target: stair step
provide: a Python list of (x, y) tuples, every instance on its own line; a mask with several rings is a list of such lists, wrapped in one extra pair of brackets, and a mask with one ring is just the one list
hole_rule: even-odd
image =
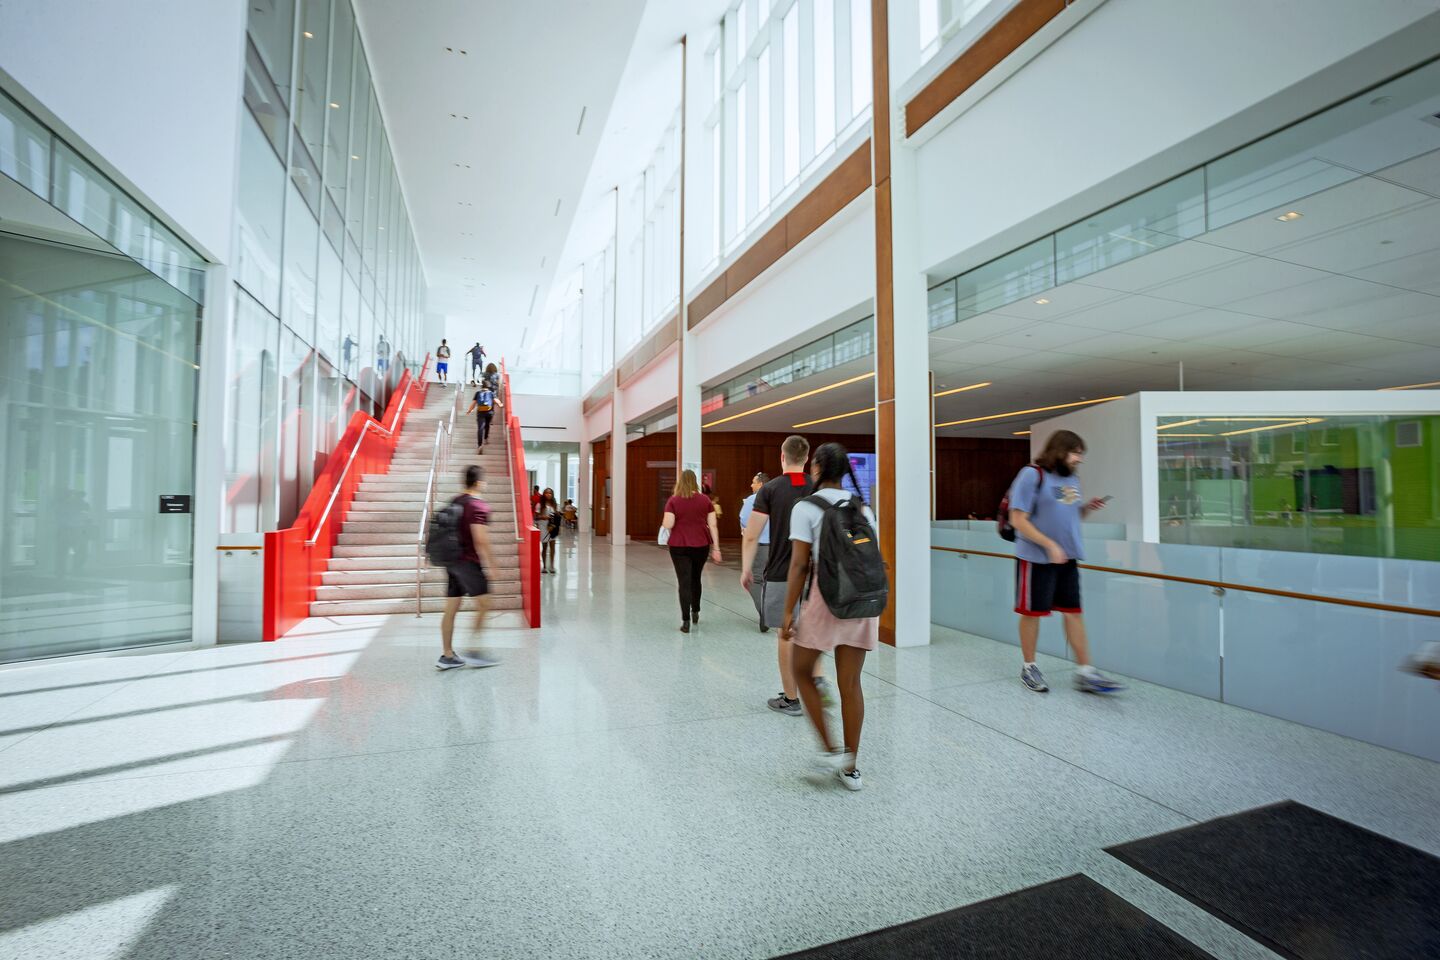
[[(322, 586), (317, 588), (316, 600), (323, 601), (414, 599), (415, 585), (413, 581), (387, 584), (345, 585)], [(491, 581), (490, 592), (494, 597), (518, 596), (520, 592), (519, 581)], [(448, 584), (444, 579), (437, 582), (422, 582), (422, 596), (444, 598), (447, 593)]]
[[(402, 565), (394, 569), (344, 570), (332, 569), (322, 573), (322, 586), (356, 586), (382, 584), (409, 583), (413, 587), (414, 566), (413, 561), (408, 569)], [(443, 569), (427, 566), (421, 566), (421, 580), (426, 583), (433, 582), (446, 583), (446, 575)]]
[[(408, 599), (316, 601), (310, 604), (310, 616), (315, 617), (357, 615), (385, 615), (415, 612), (416, 600), (412, 597)], [(520, 596), (497, 596), (490, 599), (489, 610), (522, 610), (522, 601)], [(428, 613), (442, 612), (445, 605), (445, 598), (426, 598), (421, 601), (421, 611)], [(475, 610), (474, 601), (467, 598), (461, 605), (461, 610)]]
[[(342, 532), (338, 535), (337, 546), (386, 546), (399, 549), (400, 553), (412, 552), (417, 542), (417, 529), (405, 529), (391, 532)], [(492, 532), (498, 542), (497, 549), (508, 550), (514, 539), (514, 527), (510, 525), (492, 524)]]
[[(407, 572), (409, 579), (413, 579), (415, 556), (413, 550), (408, 553), (370, 554), (360, 554), (348, 556), (332, 556), (328, 562), (330, 571), (349, 572), (365, 571), (394, 573), (396, 581), (407, 579), (401, 572)], [(518, 569), (519, 561), (515, 551), (495, 551), (495, 563), (497, 570)], [(377, 549), (376, 547), (352, 547), (336, 548), (349, 551)], [(427, 565), (421, 569), (435, 570)], [(422, 556), (422, 564), (426, 563)]]

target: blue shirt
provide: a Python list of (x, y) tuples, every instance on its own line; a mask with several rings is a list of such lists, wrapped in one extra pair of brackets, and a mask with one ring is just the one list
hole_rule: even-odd
[[(1059, 545), (1069, 558), (1083, 561), (1084, 555), (1081, 528), (1084, 501), (1078, 476), (1063, 477), (1051, 472), (1044, 472), (1042, 480), (1037, 467), (1027, 466), (1018, 474), (1009, 491), (1009, 507), (1029, 514), (1031, 521), (1039, 531)], [(1050, 559), (1044, 548), (1027, 540), (1017, 529), (1015, 544), (1017, 558), (1036, 563), (1049, 563)]]
[[(752, 512), (756, 494), (752, 493), (742, 503), (739, 513), (739, 521), (743, 532), (748, 525), (748, 521)], [(765, 545), (769, 545), (769, 524), (768, 519), (757, 542)]]

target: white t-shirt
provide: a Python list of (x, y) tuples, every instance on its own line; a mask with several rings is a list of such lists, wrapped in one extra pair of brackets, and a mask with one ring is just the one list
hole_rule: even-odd
[[(816, 556), (819, 550), (818, 538), (823, 520), (824, 512), (820, 506), (802, 500), (795, 503), (790, 516), (790, 540), (811, 543)], [(847, 499), (856, 499), (851, 491), (835, 488), (821, 488), (814, 493), (834, 504)], [(862, 506), (863, 514), (872, 527), (879, 531), (876, 519), (869, 506)]]

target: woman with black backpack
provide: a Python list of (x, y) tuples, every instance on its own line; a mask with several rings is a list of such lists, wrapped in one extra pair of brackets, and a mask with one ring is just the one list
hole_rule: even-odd
[[(843, 445), (826, 442), (812, 456), (811, 475), (818, 488), (815, 494), (795, 504), (790, 519), (791, 556), (781, 637), (792, 642), (792, 673), (803, 705), (824, 748), (816, 766), (820, 773), (835, 776), (849, 790), (860, 790), (863, 784), (856, 763), (864, 716), (861, 676), (866, 653), (879, 647), (879, 618), (888, 597), (884, 566), (879, 554), (874, 514), (859, 495), (860, 488)], [(825, 651), (834, 654), (841, 708), (844, 743), (838, 748), (831, 739), (822, 704), (822, 696), (814, 681), (816, 662)], [(792, 613), (808, 585), (808, 595), (795, 624)], [(841, 486), (848, 475), (856, 494)], [(826, 548), (838, 555), (824, 556)], [(843, 568), (844, 578), (835, 576)]]

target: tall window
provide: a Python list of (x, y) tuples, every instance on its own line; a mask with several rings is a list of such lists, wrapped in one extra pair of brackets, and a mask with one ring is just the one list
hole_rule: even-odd
[(736, 93), (736, 161), (735, 219), (736, 235), (743, 235), (747, 222), (747, 187), (748, 147), (747, 84), (742, 82)]
[(869, 0), (850, 0), (851, 14), (851, 90), (853, 113), (857, 116), (870, 105), (872, 97), (872, 37)]
[(797, 2), (785, 16), (782, 25), (784, 79), (783, 83), (784, 107), (783, 182), (787, 184), (798, 177), (800, 165), (800, 127), (799, 12), (800, 6)]
[(814, 87), (815, 121), (815, 141), (817, 153), (831, 143), (836, 132), (835, 49), (835, 0), (813, 0), (814, 15), (815, 67)]
[(767, 45), (758, 57), (757, 94), (757, 175), (758, 207), (762, 209), (767, 206), (772, 195), (771, 183), (771, 52)]

